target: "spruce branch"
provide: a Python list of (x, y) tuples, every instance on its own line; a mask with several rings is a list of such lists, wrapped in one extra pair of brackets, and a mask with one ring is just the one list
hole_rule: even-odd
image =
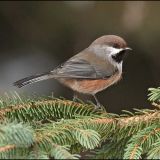
[(22, 148), (17, 147), (14, 145), (6, 145), (0, 148), (2, 149), (0, 152), (0, 159), (17, 159), (22, 158), (20, 159), (25, 159), (27, 158), (29, 153), (29, 149), (24, 147), (25, 148), (21, 147)]
[(68, 146), (62, 146), (54, 144), (53, 143), (53, 148), (50, 153), (50, 156), (55, 158), (56, 159), (79, 159), (80, 157), (80, 155), (76, 154), (72, 154), (68, 152), (69, 148)]
[[(160, 136), (160, 112), (159, 107), (151, 110), (147, 109), (134, 109), (135, 112), (126, 111), (121, 115), (110, 113), (105, 113), (102, 111), (95, 111), (93, 105), (69, 101), (64, 99), (51, 99), (47, 98), (43, 99), (40, 98), (36, 99), (29, 99), (25, 100), (17, 94), (13, 94), (11, 99), (7, 93), (6, 103), (4, 98), (0, 99), (0, 158), (23, 158), (30, 159), (43, 158), (47, 159), (51, 158), (66, 159), (64, 158), (74, 159), (78, 159), (80, 154), (88, 151), (92, 153), (91, 157), (94, 158), (139, 158), (145, 155), (149, 158), (157, 158), (160, 154), (160, 142), (159, 144)], [(149, 100), (157, 106), (159, 106), (160, 93), (160, 88), (154, 89), (150, 89), (150, 96)]]
[(88, 149), (93, 149), (99, 145), (100, 141), (100, 136), (96, 131), (89, 129), (81, 130), (83, 129), (76, 129), (75, 132), (73, 130), (73, 134), (78, 142), (83, 146)]
[(156, 100), (159, 104), (160, 100), (160, 87), (156, 88), (151, 88), (147, 89), (151, 92), (147, 95), (150, 97), (147, 99), (153, 102), (156, 102)]
[(33, 130), (30, 125), (29, 127), (27, 124), (26, 124), (11, 122), (13, 123), (0, 124), (0, 144), (13, 144), (19, 147), (24, 146), (31, 146), (33, 142)]
[(15, 146), (17, 145), (4, 145), (6, 146), (1, 146), (0, 148), (0, 152), (5, 152), (9, 150), (11, 150), (17, 147)]
[(143, 154), (148, 152), (148, 151), (151, 147), (153, 143), (155, 143), (158, 138), (160, 138), (160, 128), (157, 128), (157, 126), (153, 125), (151, 126), (150, 126), (140, 131), (129, 140), (129, 144), (128, 144), (126, 149), (124, 150), (126, 151), (124, 155), (124, 159), (137, 159), (141, 158), (142, 152)]
[(98, 115), (102, 113), (99, 111), (95, 111), (92, 105), (84, 104), (79, 103), (67, 100), (63, 100), (57, 99), (55, 100), (45, 100), (34, 102), (28, 102), (24, 104), (12, 105), (0, 109), (0, 120), (8, 119), (15, 120), (22, 122), (22, 121), (27, 122), (45, 120), (50, 119), (54, 120), (64, 118), (73, 118), (77, 115), (89, 115), (96, 114)]
[(43, 152), (39, 150), (37, 151), (31, 151), (28, 155), (27, 157), (26, 155), (26, 159), (49, 159), (49, 158), (46, 152)]
[(152, 144), (151, 148), (148, 152), (147, 155), (147, 159), (159, 159), (160, 157), (160, 138), (158, 138), (155, 143)]
[(30, 125), (29, 127), (27, 124), (18, 123), (14, 122), (10, 123), (8, 122), (3, 123), (5, 124), (0, 124), (0, 158), (7, 158), (16, 157), (16, 155), (20, 155), (23, 156), (28, 152), (27, 148), (31, 146), (33, 144), (34, 140), (33, 134), (33, 130)]

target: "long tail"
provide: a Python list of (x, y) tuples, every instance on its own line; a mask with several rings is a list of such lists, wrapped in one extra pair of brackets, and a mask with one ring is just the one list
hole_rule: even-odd
[(20, 88), (26, 85), (34, 83), (40, 81), (52, 78), (54, 77), (54, 74), (51, 74), (51, 72), (46, 72), (46, 73), (35, 75), (24, 78), (17, 81), (13, 83), (13, 85), (19, 87)]

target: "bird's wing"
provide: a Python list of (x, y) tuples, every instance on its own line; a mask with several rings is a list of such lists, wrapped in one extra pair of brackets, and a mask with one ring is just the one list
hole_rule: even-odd
[(56, 78), (61, 77), (68, 78), (91, 79), (102, 79), (107, 78), (111, 76), (116, 72), (117, 72), (117, 68), (114, 67), (111, 63), (107, 62), (108, 61), (103, 62), (99, 60), (99, 63), (96, 59), (96, 64), (95, 62), (92, 58), (92, 60), (90, 60), (83, 58), (82, 60), (81, 56), (78, 57), (76, 56), (70, 59), (62, 65), (56, 69), (52, 71)]

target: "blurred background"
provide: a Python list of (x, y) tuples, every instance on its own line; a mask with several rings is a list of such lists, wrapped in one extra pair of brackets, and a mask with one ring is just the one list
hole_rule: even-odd
[(71, 90), (61, 85), (55, 80), (48, 80), (18, 89), (12, 85), (13, 82), (30, 75), (39, 73), (54, 69), (58, 65), (85, 48), (88, 47), (91, 42), (102, 35), (113, 34), (123, 37), (128, 43), (133, 50), (131, 54), (129, 54), (123, 66), (123, 79), (116, 85), (110, 87), (97, 95), (101, 103), (106, 107), (108, 111), (118, 113), (123, 109), (131, 110), (133, 108), (151, 108), (150, 104), (147, 100), (148, 88), (160, 86), (159, 80), (160, 76), (160, 6), (160, 2), (138, 1), (105, 2), (91, 1), (64, 1), (59, 2), (53, 1), (39, 1), (35, 2), (19, 1), (0, 1), (0, 74), (0, 94), (2, 95), (6, 92), (8, 93), (16, 91), (20, 94), (24, 94), (32, 96), (35, 93), (42, 96), (47, 96), (52, 94), (57, 97), (61, 96), (72, 100), (72, 94)]

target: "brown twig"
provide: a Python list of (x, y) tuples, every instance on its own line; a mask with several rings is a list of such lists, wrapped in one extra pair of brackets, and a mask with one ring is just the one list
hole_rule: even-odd
[[(85, 105), (80, 103), (67, 100), (63, 100), (57, 99), (55, 100), (49, 100), (34, 102), (26, 104), (17, 105), (13, 106), (9, 106), (5, 108), (0, 109), (0, 119), (4, 119), (6, 115), (8, 112), (12, 112), (21, 109), (25, 109), (33, 107), (33, 108), (37, 107), (37, 108), (43, 105), (49, 105), (58, 106), (59, 104), (68, 106), (83, 107), (92, 107), (92, 105), (85, 104)], [(113, 122), (113, 121), (117, 123), (117, 125), (122, 126), (122, 127), (127, 125), (128, 124), (142, 122), (151, 122), (158, 119), (160, 120), (160, 111), (158, 110), (153, 110), (153, 112), (148, 113), (140, 115), (136, 115), (131, 117), (127, 117), (113, 118), (101, 117), (103, 118), (98, 118), (92, 119), (100, 123), (108, 123)], [(94, 107), (93, 108), (94, 110)]]
[(10, 150), (16, 148), (16, 146), (14, 145), (7, 145), (3, 147), (0, 147), (0, 152), (4, 152), (8, 150)]

